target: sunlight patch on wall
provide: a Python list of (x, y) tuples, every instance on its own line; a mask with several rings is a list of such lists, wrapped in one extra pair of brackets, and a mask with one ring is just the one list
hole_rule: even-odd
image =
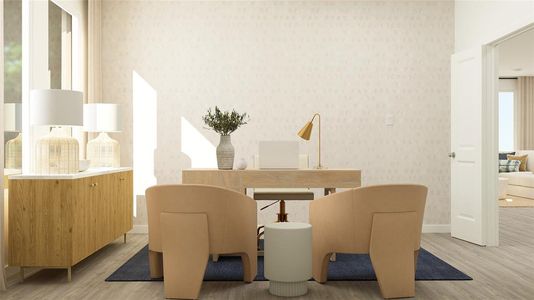
[[(156, 184), (157, 180), (155, 176), (155, 151), (157, 147), (157, 91), (144, 79), (137, 72), (133, 71), (132, 77), (133, 97), (133, 156), (134, 182), (134, 195), (135, 199), (145, 194), (146, 188)], [(136, 216), (136, 205), (137, 201), (134, 201), (134, 216)]]
[(191, 161), (191, 168), (217, 168), (216, 153), (216, 147), (197, 130), (188, 120), (181, 116), (181, 151), (189, 157)]

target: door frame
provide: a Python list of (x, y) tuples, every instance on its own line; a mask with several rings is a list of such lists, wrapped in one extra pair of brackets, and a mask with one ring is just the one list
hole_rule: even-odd
[(499, 59), (498, 46), (507, 40), (530, 30), (534, 30), (534, 20), (533, 22), (515, 29), (506, 34), (502, 35), (483, 45), (484, 50), (483, 61), (483, 92), (484, 98), (482, 112), (483, 127), (482, 146), (482, 164), (483, 168), (482, 177), (482, 192), (484, 204), (483, 207), (483, 232), (485, 232), (487, 246), (499, 246), (499, 206), (496, 200), (498, 196), (497, 188), (498, 186), (498, 167), (494, 160), (498, 155), (498, 86), (499, 82), (498, 67)]

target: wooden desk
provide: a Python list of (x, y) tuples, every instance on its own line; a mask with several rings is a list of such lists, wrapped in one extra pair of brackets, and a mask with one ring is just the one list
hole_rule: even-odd
[[(349, 169), (261, 169), (233, 170), (203, 169), (186, 169), (182, 171), (182, 183), (187, 184), (202, 184), (225, 187), (246, 194), (246, 188), (324, 188), (325, 194), (334, 193), (337, 188), (355, 188), (361, 186), (361, 170)], [(215, 254), (212, 259), (215, 261), (219, 258)], [(332, 254), (331, 260), (335, 261), (335, 254)]]
[(325, 188), (325, 194), (335, 192), (335, 188), (355, 188), (361, 186), (361, 171), (352, 169), (264, 169), (230, 170), (206, 169), (186, 169), (182, 171), (182, 183), (187, 184), (204, 184), (225, 187), (239, 192), (246, 193), (246, 188)]

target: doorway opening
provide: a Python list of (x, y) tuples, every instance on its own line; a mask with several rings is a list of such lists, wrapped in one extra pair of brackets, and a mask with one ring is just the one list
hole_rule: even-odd
[[(525, 242), (530, 244), (534, 243), (534, 190), (534, 29), (530, 29), (505, 40), (497, 45), (498, 57), (496, 64), (499, 78), (498, 87), (498, 118), (499, 170), (498, 181), (499, 239), (501, 245), (511, 245)], [(520, 241), (512, 237), (508, 232), (523, 232)]]
[[(525, 78), (524, 74), (512, 73), (508, 74), (500, 73), (500, 58), (500, 51), (518, 39), (527, 37), (534, 29), (534, 22), (484, 44), (452, 54), (451, 65), (451, 149), (449, 155), (451, 159), (451, 236), (469, 242), (483, 246), (499, 246), (499, 216), (500, 208), (498, 200), (499, 186), (507, 183), (505, 179), (499, 180), (500, 168), (514, 168), (514, 162), (508, 162), (508, 154), (514, 155), (518, 152), (523, 156), (522, 152), (517, 150), (534, 149), (534, 143), (530, 146), (519, 143), (529, 140), (524, 134), (534, 130), (534, 118), (521, 115), (529, 109), (519, 109), (522, 89), (516, 89), (517, 84), (512, 81), (502, 80), (515, 87), (510, 90), (503, 90), (499, 96), (499, 74), (504, 79), (515, 79), (520, 83)], [(505, 158), (503, 164), (498, 159), (500, 146)], [(528, 126), (516, 127), (522, 120), (529, 121)], [(534, 52), (522, 46), (521, 51), (525, 50), (525, 57)], [(511, 67), (516, 72), (523, 71), (526, 67)], [(526, 163), (521, 164), (524, 173), (521, 175), (526, 176)], [(502, 120), (501, 128), (499, 128), (499, 114)], [(499, 145), (499, 131), (503, 133)], [(509, 56), (516, 58), (520, 56), (515, 53)], [(511, 194), (509, 184), (507, 194)], [(513, 157), (510, 161), (521, 159)], [(534, 191), (530, 198), (534, 199)], [(534, 157), (534, 151), (530, 156)], [(530, 168), (534, 171), (534, 165)], [(520, 180), (526, 180), (523, 176)], [(501, 198), (506, 200), (507, 196)]]

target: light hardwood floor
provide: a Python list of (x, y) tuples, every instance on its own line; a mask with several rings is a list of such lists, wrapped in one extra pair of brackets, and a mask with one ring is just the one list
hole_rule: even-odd
[[(416, 281), (416, 298), (421, 299), (534, 299), (534, 208), (501, 208), (501, 246), (488, 248), (480, 247), (450, 238), (449, 234), (424, 234), (422, 245), (428, 250), (474, 278), (474, 281)], [(163, 286), (161, 282), (106, 283), (104, 279), (147, 243), (147, 235), (130, 235), (126, 245), (119, 239), (74, 267), (72, 282), (67, 284), (65, 270), (47, 270), (39, 272), (21, 284), (14, 285), (6, 292), (0, 292), (0, 299), (121, 299), (163, 299)], [(376, 282), (328, 282), (325, 286), (311, 281), (308, 296), (295, 299), (381, 299)], [(238, 282), (207, 282), (203, 284), (201, 299), (277, 299), (267, 294), (267, 282), (255, 282), (251, 284), (245, 284)]]
[(499, 206), (504, 207), (534, 207), (534, 199), (518, 197), (509, 195), (505, 198), (507, 199), (499, 200)]

